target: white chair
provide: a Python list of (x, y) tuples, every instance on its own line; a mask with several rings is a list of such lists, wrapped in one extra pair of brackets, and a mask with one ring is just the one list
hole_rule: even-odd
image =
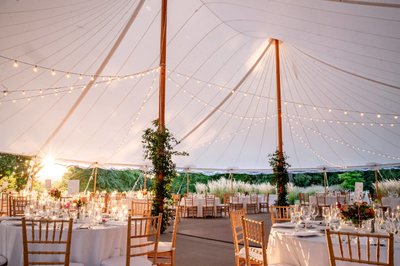
[[(155, 265), (156, 263), (158, 248), (158, 243), (162, 219), (162, 213), (157, 216), (144, 217), (136, 218), (128, 217), (127, 236), (126, 256), (120, 256), (112, 257), (101, 262), (101, 266), (148, 266)], [(147, 259), (148, 254), (154, 254), (152, 260)]]

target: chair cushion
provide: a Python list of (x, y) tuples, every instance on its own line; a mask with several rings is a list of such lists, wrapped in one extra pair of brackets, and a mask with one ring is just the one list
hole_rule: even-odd
[(158, 244), (158, 248), (157, 250), (159, 253), (164, 252), (172, 251), (172, 242), (159, 242)]
[(7, 259), (4, 257), (0, 255), (0, 266), (8, 264), (7, 263)]
[[(117, 256), (119, 257), (114, 257), (104, 260), (101, 262), (101, 266), (126, 266), (126, 257), (124, 256)], [(153, 262), (144, 257), (132, 257), (130, 260), (130, 264), (133, 266), (151, 266)]]

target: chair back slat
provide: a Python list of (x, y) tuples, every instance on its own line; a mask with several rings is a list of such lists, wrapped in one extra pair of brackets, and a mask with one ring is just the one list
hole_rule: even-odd
[(373, 265), (377, 265), (394, 266), (394, 241), (393, 234), (377, 234), (353, 232), (335, 232), (328, 229), (326, 233), (330, 263), (331, 266), (335, 266), (337, 262), (352, 262)]
[(24, 216), (25, 214), (25, 209), (29, 202), (28, 198), (24, 196), (10, 196), (9, 200), (10, 206), (10, 216)]
[[(23, 216), (22, 221), (23, 251), (24, 266), (33, 265), (69, 265), (71, 240), (72, 234), (72, 229), (73, 219), (65, 220), (40, 219), (42, 220), (26, 219)], [(29, 235), (28, 231), (31, 231)]]
[(273, 224), (277, 222), (286, 222), (291, 221), (291, 213), (294, 209), (294, 207), (292, 206), (270, 206), (271, 220), (272, 224)]
[(231, 224), (234, 243), (235, 258), (236, 264), (237, 266), (240, 265), (240, 260), (239, 253), (240, 249), (239, 245), (244, 243), (243, 227), (242, 218), (242, 217), (246, 217), (246, 213), (245, 209), (240, 209), (238, 210), (232, 210), (229, 212), (229, 216)]
[(151, 216), (152, 202), (151, 200), (132, 200), (131, 203), (131, 216), (140, 216), (142, 217), (147, 216)]
[(151, 216), (139, 218), (128, 217), (127, 237), (126, 260), (126, 265), (130, 266), (130, 261), (131, 257), (134, 257), (146, 255), (150, 252), (154, 254), (153, 261), (153, 265), (155, 265), (157, 256), (158, 242), (160, 233), (162, 218), (162, 213), (157, 216)]
[(267, 247), (265, 238), (264, 223), (263, 221), (258, 221), (243, 217), (242, 218), (244, 238), (244, 243), (246, 254), (246, 265), (254, 265), (254, 261), (255, 262), (260, 265), (267, 266), (267, 256), (266, 251)]

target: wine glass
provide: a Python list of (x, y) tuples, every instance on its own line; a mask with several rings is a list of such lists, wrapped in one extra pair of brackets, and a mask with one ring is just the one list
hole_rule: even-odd
[(330, 208), (331, 207), (322, 207), (322, 215), (324, 218), (325, 223), (327, 224), (331, 213)]
[(319, 212), (319, 209), (317, 205), (311, 205), (311, 215), (314, 221), (315, 221), (317, 216), (318, 216)]

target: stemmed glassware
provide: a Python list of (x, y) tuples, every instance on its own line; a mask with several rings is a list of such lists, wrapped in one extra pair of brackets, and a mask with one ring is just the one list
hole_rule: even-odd
[(310, 205), (310, 213), (313, 220), (314, 222), (319, 213), (319, 209), (317, 205)]
[(331, 212), (330, 207), (322, 207), (322, 215), (324, 219), (326, 225), (327, 224), (328, 224), (329, 219), (331, 215)]

